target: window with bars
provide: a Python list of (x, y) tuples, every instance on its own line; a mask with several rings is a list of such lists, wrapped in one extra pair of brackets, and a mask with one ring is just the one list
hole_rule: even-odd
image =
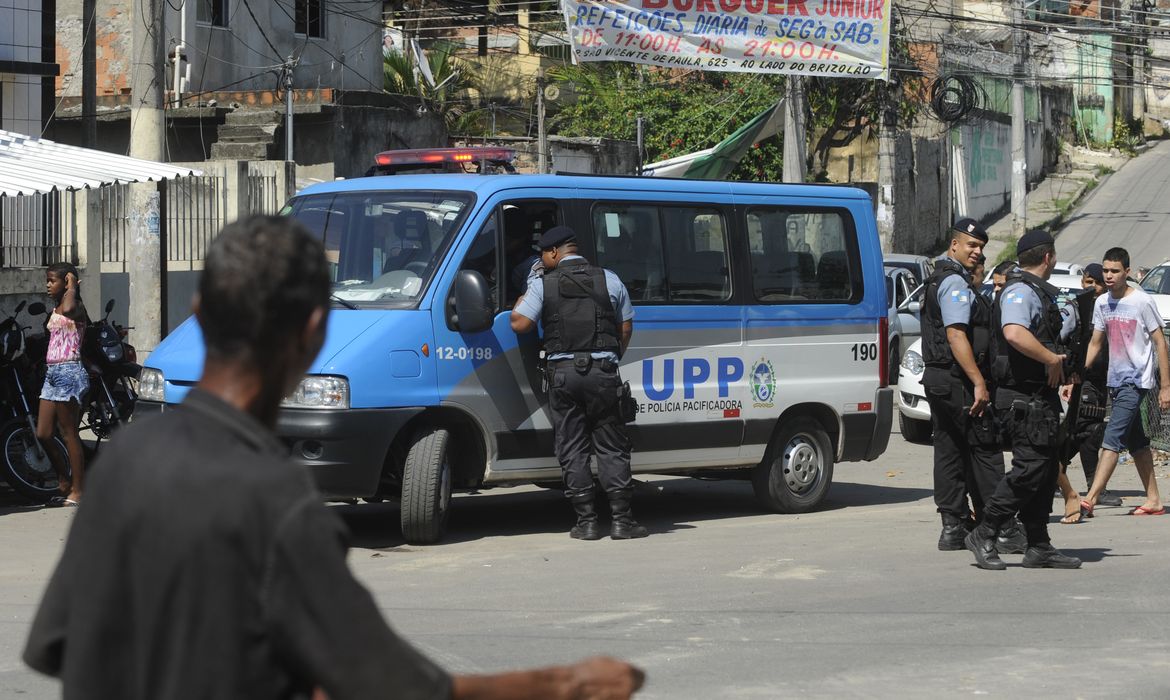
[(325, 38), (324, 4), (323, 0), (296, 0), (295, 11), (295, 33), (312, 38)]

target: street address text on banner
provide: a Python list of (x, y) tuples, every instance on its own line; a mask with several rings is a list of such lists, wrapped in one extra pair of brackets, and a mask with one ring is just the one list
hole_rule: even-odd
[(561, 0), (575, 57), (580, 61), (623, 61), (671, 68), (883, 79), (888, 78), (890, 0), (624, 0), (609, 2), (594, 0)]

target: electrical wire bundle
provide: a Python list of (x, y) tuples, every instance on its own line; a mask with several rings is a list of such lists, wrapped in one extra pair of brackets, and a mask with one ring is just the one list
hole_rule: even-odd
[(955, 123), (963, 120), (979, 107), (982, 94), (981, 87), (968, 75), (944, 74), (932, 82), (930, 89), (930, 105), (937, 118), (946, 123)]

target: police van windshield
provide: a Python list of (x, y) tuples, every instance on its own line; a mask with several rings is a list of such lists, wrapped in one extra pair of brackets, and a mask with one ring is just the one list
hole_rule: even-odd
[(470, 193), (438, 191), (391, 191), (387, 192), (350, 192), (315, 194), (299, 197), (290, 202), (289, 212), (324, 242), (335, 298), (364, 308), (402, 308), (414, 306), (420, 298), (469, 209), (473, 198)]

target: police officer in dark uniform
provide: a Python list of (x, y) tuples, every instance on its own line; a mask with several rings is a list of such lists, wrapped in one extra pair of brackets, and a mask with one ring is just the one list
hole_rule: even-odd
[(1075, 328), (1076, 314), (1063, 311), (1058, 302), (1059, 290), (1047, 283), (1057, 260), (1052, 236), (1039, 229), (1027, 232), (1017, 244), (1019, 267), (1012, 269), (995, 308), (997, 334), (992, 373), (996, 382), (995, 407), (1012, 442), (1012, 467), (985, 506), (983, 521), (964, 539), (967, 547), (974, 555), (979, 568), (1002, 571), (1007, 566), (998, 555), (995, 536), (1017, 511), (1028, 541), (1022, 564), (1027, 568), (1080, 568), (1081, 560), (1061, 553), (1051, 545), (1047, 524), (1052, 507), (1052, 498), (1059, 471), (1056, 443), (1060, 412), (1058, 389), (1065, 383), (1067, 355), (1064, 344)]
[[(990, 499), (1004, 473), (1003, 456), (993, 416), (989, 356), (992, 309), (991, 300), (973, 290), (971, 272), (980, 262), (989, 235), (979, 223), (966, 217), (955, 223), (948, 252), (936, 260), (935, 270), (927, 280), (922, 312), (924, 372), (923, 380), (934, 426), (934, 498), (943, 523), (937, 549), (944, 551), (965, 550), (964, 539), (974, 524), (969, 516), (968, 495), (974, 506), (976, 520), (982, 517), (985, 502)], [(1023, 552), (1025, 543), (1022, 531), (1011, 520), (1000, 535), (999, 551)]]
[(614, 273), (592, 265), (578, 253), (573, 229), (559, 225), (542, 234), (538, 243), (544, 270), (543, 276), (530, 278), (527, 292), (517, 302), (510, 316), (511, 328), (519, 334), (534, 330), (538, 319), (542, 322), (549, 381), (549, 401), (554, 433), (556, 454), (563, 471), (567, 495), (576, 510), (577, 522), (569, 533), (574, 539), (595, 540), (601, 537), (594, 501), (593, 479), (589, 463), (591, 453), (596, 457), (598, 478), (607, 495), (612, 513), (612, 539), (644, 538), (649, 532), (635, 521), (631, 513), (632, 485), (630, 462), (630, 442), (617, 406), (622, 385), (617, 364), (629, 343), (633, 327), (633, 310), (626, 288)]

